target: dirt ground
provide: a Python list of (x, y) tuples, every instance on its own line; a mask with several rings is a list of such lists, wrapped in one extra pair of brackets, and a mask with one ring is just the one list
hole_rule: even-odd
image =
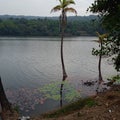
[(72, 111), (74, 112), (65, 116), (63, 116), (56, 118), (43, 118), (37, 117), (31, 120), (120, 120), (120, 85), (116, 85), (118, 86), (113, 86), (112, 89), (105, 91), (107, 92), (100, 93), (96, 96), (93, 96), (95, 101), (97, 102), (97, 105), (91, 107), (87, 107), (87, 106), (80, 110), (74, 111)]

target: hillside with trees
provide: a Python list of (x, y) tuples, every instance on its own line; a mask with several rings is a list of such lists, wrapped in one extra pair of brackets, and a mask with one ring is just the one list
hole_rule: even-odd
[[(17, 16), (1, 15), (0, 18), (0, 36), (59, 36), (60, 31), (59, 18), (57, 17), (43, 17), (25, 16)], [(98, 17), (96, 16), (76, 16), (74, 17), (68, 17), (68, 21), (67, 26), (65, 31), (65, 35), (68, 36), (94, 36), (96, 31), (102, 32), (101, 31)]]

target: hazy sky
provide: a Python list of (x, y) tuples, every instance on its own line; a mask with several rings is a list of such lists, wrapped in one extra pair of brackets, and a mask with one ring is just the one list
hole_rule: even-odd
[[(8, 14), (13, 15), (24, 15), (41, 16), (58, 16), (59, 14), (58, 12), (54, 13), (50, 13), (51, 9), (58, 4), (59, 4), (58, 0), (0, 0), (0, 15)], [(76, 4), (77, 5), (71, 6), (74, 7), (77, 11), (79, 16), (80, 15), (89, 15), (89, 13), (86, 14), (86, 10), (91, 4), (95, 0), (74, 0)], [(69, 14), (67, 15), (71, 15), (73, 14)]]

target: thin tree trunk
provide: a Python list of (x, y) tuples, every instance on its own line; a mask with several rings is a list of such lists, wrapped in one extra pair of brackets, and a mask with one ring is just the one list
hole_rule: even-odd
[(4, 89), (2, 84), (1, 77), (0, 78), (0, 100), (1, 108), (3, 112), (6, 111), (10, 110), (11, 112), (11, 106), (5, 94)]
[(64, 62), (63, 51), (63, 40), (64, 36), (65, 22), (64, 24), (65, 20), (65, 16), (63, 12), (62, 14), (62, 18), (61, 19), (63, 20), (60, 21), (62, 26), (61, 27), (61, 49), (60, 54), (61, 52), (61, 58), (62, 70), (63, 74), (62, 81), (60, 89), (60, 107), (64, 106), (63, 105), (63, 95), (62, 92), (63, 94), (63, 89), (64, 83), (63, 83), (66, 79), (67, 78), (67, 74), (65, 68)]
[(64, 63), (63, 50), (63, 44), (64, 32), (64, 28), (62, 28), (61, 43), (61, 60), (62, 68), (63, 76), (62, 81), (65, 81), (67, 77), (67, 73), (66, 72)]
[(102, 54), (102, 42), (101, 40), (100, 46), (100, 50), (99, 59), (98, 66), (99, 78), (98, 85), (96, 89), (96, 94), (100, 93), (99, 92), (99, 89), (100, 85), (103, 80), (102, 76), (101, 67)]
[(99, 56), (99, 61), (98, 65), (99, 75), (99, 84), (103, 81), (101, 69), (101, 65), (102, 55), (102, 39), (100, 45), (101, 48)]

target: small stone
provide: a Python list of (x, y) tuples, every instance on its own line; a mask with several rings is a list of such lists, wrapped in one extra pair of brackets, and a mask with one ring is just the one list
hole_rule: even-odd
[(24, 117), (26, 116), (21, 116), (23, 117), (19, 117), (18, 120), (30, 120), (30, 117), (28, 116)]
[(98, 106), (102, 106), (104, 104), (102, 102), (98, 102), (97, 104)]
[(113, 110), (109, 110), (109, 113), (113, 112), (111, 111)]

